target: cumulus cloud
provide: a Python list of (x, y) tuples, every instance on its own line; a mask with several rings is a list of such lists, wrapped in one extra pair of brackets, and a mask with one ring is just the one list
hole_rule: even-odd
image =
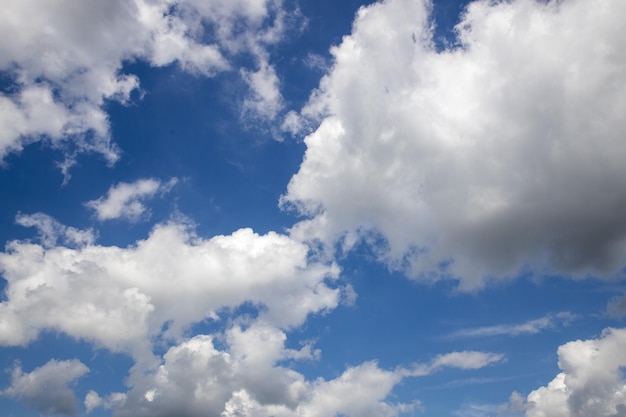
[(52, 360), (29, 373), (25, 373), (18, 364), (14, 369), (11, 380), (11, 386), (0, 392), (0, 394), (14, 398), (44, 415), (60, 415), (75, 416), (78, 411), (78, 400), (68, 385), (89, 372), (88, 368), (81, 362), (75, 359), (64, 361)]
[[(209, 336), (198, 336), (169, 350), (164, 357), (164, 362), (155, 373), (136, 380), (125, 404), (116, 411), (118, 416), (154, 416), (161, 417), (177, 415), (219, 417), (258, 417), (272, 415), (279, 417), (347, 415), (345, 416), (397, 416), (399, 405), (388, 404), (385, 399), (401, 378), (397, 373), (380, 369), (375, 363), (369, 362), (349, 369), (336, 379), (326, 381), (322, 379), (308, 381), (298, 372), (276, 365), (275, 361), (290, 357), (282, 344), (284, 337), (275, 338), (277, 330), (262, 330), (261, 336), (270, 337), (257, 340), (258, 334), (251, 336), (237, 328), (246, 340), (244, 345), (231, 346), (231, 352), (217, 351)], [(252, 329), (255, 334), (260, 329)], [(242, 347), (246, 353), (241, 355)]]
[(559, 347), (558, 353), (560, 373), (547, 385), (529, 393), (527, 400), (527, 417), (585, 417), (589, 416), (606, 417), (618, 417), (626, 415), (626, 383), (621, 369), (626, 365), (626, 329), (614, 329), (608, 328), (596, 339), (573, 341)]
[(460, 330), (448, 335), (453, 338), (458, 337), (462, 338), (467, 337), (483, 337), (505, 335), (512, 336), (516, 336), (524, 334), (536, 334), (545, 330), (567, 325), (572, 321), (574, 317), (571, 313), (566, 312), (562, 312), (557, 314), (550, 314), (540, 318), (532, 320), (519, 324), (510, 324), (487, 326)]
[[(389, 400), (395, 386), (408, 376), (422, 376), (431, 372), (414, 375), (402, 369), (384, 371), (373, 361), (350, 367), (337, 377), (329, 380), (321, 378), (310, 380), (300, 373), (281, 365), (287, 360), (316, 359), (309, 345), (297, 350), (285, 348), (286, 333), (274, 327), (256, 323), (246, 327), (235, 325), (223, 335), (224, 349), (217, 348), (216, 336), (199, 335), (170, 348), (163, 358), (162, 363), (154, 373), (134, 372), (129, 379), (132, 386), (124, 402), (116, 406), (116, 416), (150, 416), (163, 417), (177, 415), (189, 416), (260, 417), (271, 415), (278, 417), (291, 417), (304, 416), (319, 417), (340, 415), (366, 417), (395, 416), (422, 408), (418, 399), (410, 403), (394, 403)], [(464, 352), (442, 355), (433, 360), (432, 372), (444, 366), (465, 369), (475, 369), (491, 363), (490, 354)]]
[(160, 180), (150, 178), (138, 180), (132, 183), (120, 183), (110, 188), (107, 193), (106, 197), (101, 197), (95, 200), (90, 201), (84, 204), (95, 211), (97, 218), (101, 221), (115, 219), (124, 219), (133, 222), (140, 220), (145, 215), (147, 210), (142, 201), (153, 197), (158, 193), (165, 194), (179, 181), (175, 177), (163, 184)]
[(156, 336), (167, 340), (180, 338), (191, 324), (208, 319), (218, 320), (220, 315), (245, 303), (258, 310), (258, 321), (282, 328), (300, 325), (309, 314), (334, 309), (341, 299), (341, 289), (327, 285), (338, 275), (338, 268), (332, 264), (317, 263), (308, 259), (309, 250), (306, 245), (274, 232), (261, 236), (248, 229), (241, 229), (232, 234), (204, 239), (196, 236), (187, 225), (171, 222), (155, 226), (147, 238), (125, 248), (92, 244), (75, 248), (60, 246), (47, 247), (27, 241), (11, 241), (0, 255), (0, 271), (6, 280), (6, 300), (0, 303), (0, 345), (24, 345), (36, 338), (40, 331), (47, 329), (65, 333), (73, 337), (90, 341), (114, 351), (128, 352), (145, 365), (151, 360), (151, 342)]
[[(246, 53), (263, 57), (266, 47), (280, 41), (287, 25), (281, 0), (196, 1), (160, 0), (116, 0), (103, 3), (96, 0), (76, 2), (66, 0), (42, 4), (35, 0), (11, 1), (4, 5), (0, 23), (0, 37), (11, 40), (0, 45), (0, 72), (7, 76), (10, 86), (0, 92), (0, 162), (8, 153), (18, 152), (29, 143), (42, 140), (66, 151), (66, 160), (62, 165), (66, 174), (76, 154), (82, 152), (97, 152), (111, 164), (119, 158), (119, 152), (110, 137), (108, 117), (102, 106), (108, 101), (128, 102), (139, 87), (139, 77), (122, 72), (124, 63), (139, 60), (158, 67), (176, 63), (185, 71), (211, 76), (232, 67), (231, 58)], [(262, 81), (270, 80), (273, 69), (266, 63), (259, 73), (252, 74), (254, 91), (265, 100), (269, 91), (262, 88)]]
[(292, 234), (300, 239), (319, 240), (333, 247), (338, 241), (348, 250), (357, 240), (377, 242), (374, 249), (382, 261), (419, 279), (458, 278), (462, 290), (478, 289), (489, 279), (513, 278), (522, 270), (557, 272), (575, 277), (596, 276), (606, 278), (621, 276), (626, 248), (626, 221), (620, 211), (626, 201), (624, 135), (626, 131), (626, 45), (621, 17), (626, 11), (626, 3), (619, 0), (534, 1), (528, 0), (471, 2), (456, 28), (459, 44), (439, 52), (433, 44), (429, 2), (420, 0), (388, 0), (359, 9), (351, 34), (331, 50), (335, 62), (301, 114), (320, 123), (318, 129), (305, 139), (307, 150), (299, 172), (292, 178), (281, 203), (309, 218), (292, 228)]

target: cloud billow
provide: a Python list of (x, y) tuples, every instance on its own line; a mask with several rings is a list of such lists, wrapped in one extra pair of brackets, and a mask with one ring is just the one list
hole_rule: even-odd
[(490, 278), (514, 277), (523, 270), (557, 273), (578, 277), (595, 276), (606, 278), (620, 277), (626, 251), (626, 221), (620, 212), (626, 201), (624, 135), (626, 131), (626, 49), (621, 20), (626, 5), (620, 1), (595, 2), (582, 0), (542, 2), (526, 1), (497, 2), (479, 1), (470, 4), (457, 27), (458, 45), (438, 52), (434, 45), (428, 2), (413, 0), (390, 0), (360, 9), (351, 34), (331, 50), (335, 61), (301, 115), (320, 121), (319, 127), (305, 139), (307, 150), (299, 172), (292, 178), (281, 204), (309, 217), (291, 229), (295, 237), (329, 243), (344, 241), (344, 248), (374, 232), (381, 234), (388, 246), (375, 250), (390, 266), (404, 269), (409, 275), (425, 279), (456, 278), (464, 290), (478, 289)]

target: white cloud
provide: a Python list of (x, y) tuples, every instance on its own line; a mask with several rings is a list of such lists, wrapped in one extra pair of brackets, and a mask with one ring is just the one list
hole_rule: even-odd
[(530, 393), (527, 399), (527, 417), (621, 417), (626, 415), (626, 382), (623, 377), (622, 369), (626, 364), (626, 329), (605, 329), (600, 338), (574, 341), (558, 347), (559, 366), (562, 371), (549, 384)]
[(264, 59), (259, 61), (259, 67), (256, 71), (242, 70), (242, 77), (248, 85), (251, 91), (250, 97), (245, 99), (243, 105), (244, 116), (249, 114), (269, 120), (274, 120), (283, 107), (283, 98), (280, 92), (280, 82), (274, 68)]
[[(183, 415), (187, 416), (260, 417), (271, 415), (278, 417), (321, 417), (338, 415), (365, 417), (396, 416), (421, 409), (421, 404), (417, 399), (410, 403), (391, 403), (389, 398), (395, 386), (408, 376), (421, 376), (426, 374), (413, 375), (402, 369), (390, 371), (379, 368), (375, 362), (368, 362), (349, 368), (335, 379), (327, 380), (320, 378), (308, 380), (301, 374), (278, 364), (288, 359), (312, 358), (307, 347), (297, 351), (284, 348), (286, 335), (278, 329), (262, 325), (254, 324), (246, 329), (236, 326), (227, 331), (225, 337), (227, 347), (223, 350), (217, 349), (212, 336), (200, 335), (169, 349), (157, 371), (152, 373), (135, 373), (129, 378), (132, 386), (126, 401), (116, 410), (118, 416), (157, 416)], [(465, 369), (476, 369), (493, 362), (493, 355), (476, 352), (464, 352), (438, 356), (433, 362), (431, 372), (444, 366)]]
[(164, 184), (159, 180), (153, 179), (144, 179), (138, 180), (132, 183), (120, 183), (110, 188), (107, 193), (106, 197), (102, 197), (85, 203), (86, 206), (96, 211), (97, 218), (101, 221), (121, 218), (133, 222), (140, 220), (146, 213), (146, 208), (142, 202), (147, 199), (154, 197), (157, 193), (165, 194), (179, 181), (175, 178)]
[(435, 358), (428, 364), (417, 364), (411, 370), (404, 371), (407, 375), (416, 376), (423, 376), (431, 374), (443, 368), (455, 368), (464, 370), (477, 369), (505, 360), (504, 354), (498, 354), (486, 352), (474, 351), (460, 351), (440, 355)]
[(43, 213), (37, 213), (30, 215), (19, 213), (16, 217), (16, 223), (25, 227), (35, 227), (38, 232), (38, 239), (43, 247), (48, 248), (52, 248), (60, 242), (71, 247), (78, 246), (80, 247), (93, 244), (96, 237), (95, 233), (92, 229), (82, 230), (67, 226), (60, 223), (53, 218)]
[(489, 326), (459, 330), (449, 335), (449, 337), (482, 337), (503, 335), (516, 336), (524, 334), (535, 334), (548, 329), (553, 329), (558, 326), (563, 326), (567, 325), (572, 321), (574, 317), (571, 313), (566, 312), (562, 312), (555, 315), (550, 314), (535, 320), (531, 320), (521, 324), (512, 324)]
[(124, 404), (117, 408), (116, 416), (149, 416), (162, 417), (174, 415), (196, 416), (257, 417), (272, 415), (277, 417), (316, 416), (332, 416), (340, 413), (347, 416), (396, 416), (400, 408), (408, 409), (409, 405), (394, 405), (386, 403), (385, 399), (402, 377), (395, 372), (382, 370), (375, 363), (370, 362), (348, 369), (338, 378), (328, 381), (321, 379), (308, 381), (299, 373), (278, 365), (277, 362), (299, 354), (284, 348), (285, 335), (277, 329), (260, 326), (253, 326), (245, 330), (236, 326), (227, 333), (228, 350), (221, 351), (216, 348), (210, 336), (200, 335), (172, 348), (164, 355), (163, 363), (155, 373), (131, 375), (130, 380), (133, 386)]
[(334, 309), (340, 301), (341, 289), (328, 287), (326, 281), (338, 277), (338, 267), (308, 260), (308, 247), (285, 236), (272, 232), (261, 236), (248, 229), (241, 229), (230, 235), (204, 239), (196, 236), (190, 228), (180, 223), (158, 224), (146, 239), (126, 248), (91, 244), (74, 249), (62, 246), (46, 247), (26, 241), (10, 241), (5, 252), (0, 253), (0, 270), (7, 283), (5, 301), (0, 304), (0, 345), (23, 345), (36, 338), (40, 331), (46, 329), (65, 333), (73, 337), (90, 341), (114, 351), (128, 352), (145, 366), (151, 359), (151, 344), (154, 338), (180, 338), (191, 324), (208, 319), (217, 320), (219, 315), (246, 303), (259, 309), (257, 321), (284, 328), (300, 325), (309, 314)]
[[(66, 176), (77, 152), (97, 152), (112, 164), (119, 158), (119, 151), (111, 141), (108, 117), (103, 108), (106, 101), (113, 100), (126, 103), (139, 86), (139, 80), (135, 75), (122, 73), (124, 63), (140, 59), (153, 66), (164, 66), (176, 63), (184, 70), (209, 76), (231, 68), (230, 58), (245, 53), (262, 56), (267, 46), (281, 41), (286, 25), (286, 15), (280, 0), (197, 1), (157, 0), (70, 1), (64, 0), (43, 4), (35, 0), (22, 0), (5, 3), (0, 21), (0, 38), (12, 40), (0, 44), (0, 70), (9, 76), (12, 83), (11, 88), (0, 93), (0, 162), (8, 153), (18, 152), (27, 144), (42, 140), (66, 152), (66, 161), (62, 164)], [(265, 65), (263, 75), (272, 73)]]
[(246, 329), (236, 326), (230, 329), (225, 336), (229, 350), (219, 351), (213, 343), (213, 336), (199, 335), (168, 350), (156, 372), (150, 373), (134, 373), (130, 378), (133, 388), (128, 394), (126, 402), (118, 409), (119, 416), (166, 416), (175, 414), (189, 416), (219, 416), (235, 391), (244, 390), (265, 403), (293, 405), (300, 400), (303, 378), (300, 374), (276, 365), (278, 361), (294, 358), (299, 359), (309, 348), (297, 352), (284, 347), (285, 333), (274, 327), (261, 324), (254, 324)]
[(11, 386), (0, 392), (0, 394), (14, 398), (23, 403), (27, 406), (36, 410), (43, 415), (63, 415), (72, 416), (78, 413), (78, 401), (73, 392), (68, 385), (89, 372), (88, 368), (77, 359), (64, 361), (51, 360), (44, 365), (26, 374), (18, 364), (13, 370), (11, 381)]
[(624, 135), (626, 131), (626, 44), (621, 16), (626, 12), (626, 3), (620, 0), (597, 0), (472, 2), (457, 29), (460, 46), (440, 52), (433, 47), (428, 2), (419, 0), (388, 0), (360, 9), (351, 34), (331, 50), (335, 62), (301, 114), (321, 121), (317, 130), (306, 138), (307, 151), (299, 172), (292, 178), (281, 204), (310, 218), (293, 227), (292, 235), (301, 239), (318, 239), (330, 245), (342, 241), (347, 248), (356, 240), (383, 237), (388, 245), (373, 250), (390, 265), (420, 279), (458, 278), (461, 290), (479, 289), (487, 279), (514, 277), (524, 268), (540, 272), (548, 270), (577, 277), (592, 275), (607, 278), (620, 276), (626, 248), (626, 221), (620, 212), (626, 201)]

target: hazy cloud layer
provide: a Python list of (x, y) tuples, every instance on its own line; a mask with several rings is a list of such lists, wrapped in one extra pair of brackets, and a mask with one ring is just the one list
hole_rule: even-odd
[[(462, 290), (480, 288), (488, 278), (514, 277), (524, 268), (539, 272), (551, 271), (576, 277), (591, 275), (607, 278), (621, 276), (626, 250), (626, 220), (621, 214), (626, 198), (626, 147), (623, 139), (626, 132), (626, 44), (621, 16), (626, 12), (626, 3), (620, 0), (514, 1), (499, 2), (479, 1), (471, 3), (457, 28), (458, 46), (438, 52), (433, 45), (428, 2), (419, 0), (389, 0), (360, 9), (351, 34), (331, 50), (335, 62), (301, 114), (321, 122), (318, 129), (305, 139), (307, 150), (299, 172), (292, 179), (282, 201), (283, 207), (294, 207), (309, 219), (293, 227), (292, 234), (303, 239), (318, 239), (330, 245), (340, 241), (345, 250), (360, 239), (377, 242), (374, 249), (383, 260), (417, 278), (433, 280), (452, 277), (458, 279)], [(377, 246), (382, 240), (388, 245), (384, 250)]]

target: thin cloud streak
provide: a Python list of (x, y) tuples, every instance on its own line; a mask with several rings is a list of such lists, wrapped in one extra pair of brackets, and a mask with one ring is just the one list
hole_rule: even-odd
[(505, 324), (464, 329), (454, 332), (445, 337), (450, 339), (461, 338), (487, 337), (494, 336), (516, 336), (528, 334), (536, 334), (546, 330), (549, 330), (567, 326), (575, 319), (575, 315), (568, 312), (562, 312), (555, 314), (549, 314), (541, 318), (532, 320), (519, 324)]

